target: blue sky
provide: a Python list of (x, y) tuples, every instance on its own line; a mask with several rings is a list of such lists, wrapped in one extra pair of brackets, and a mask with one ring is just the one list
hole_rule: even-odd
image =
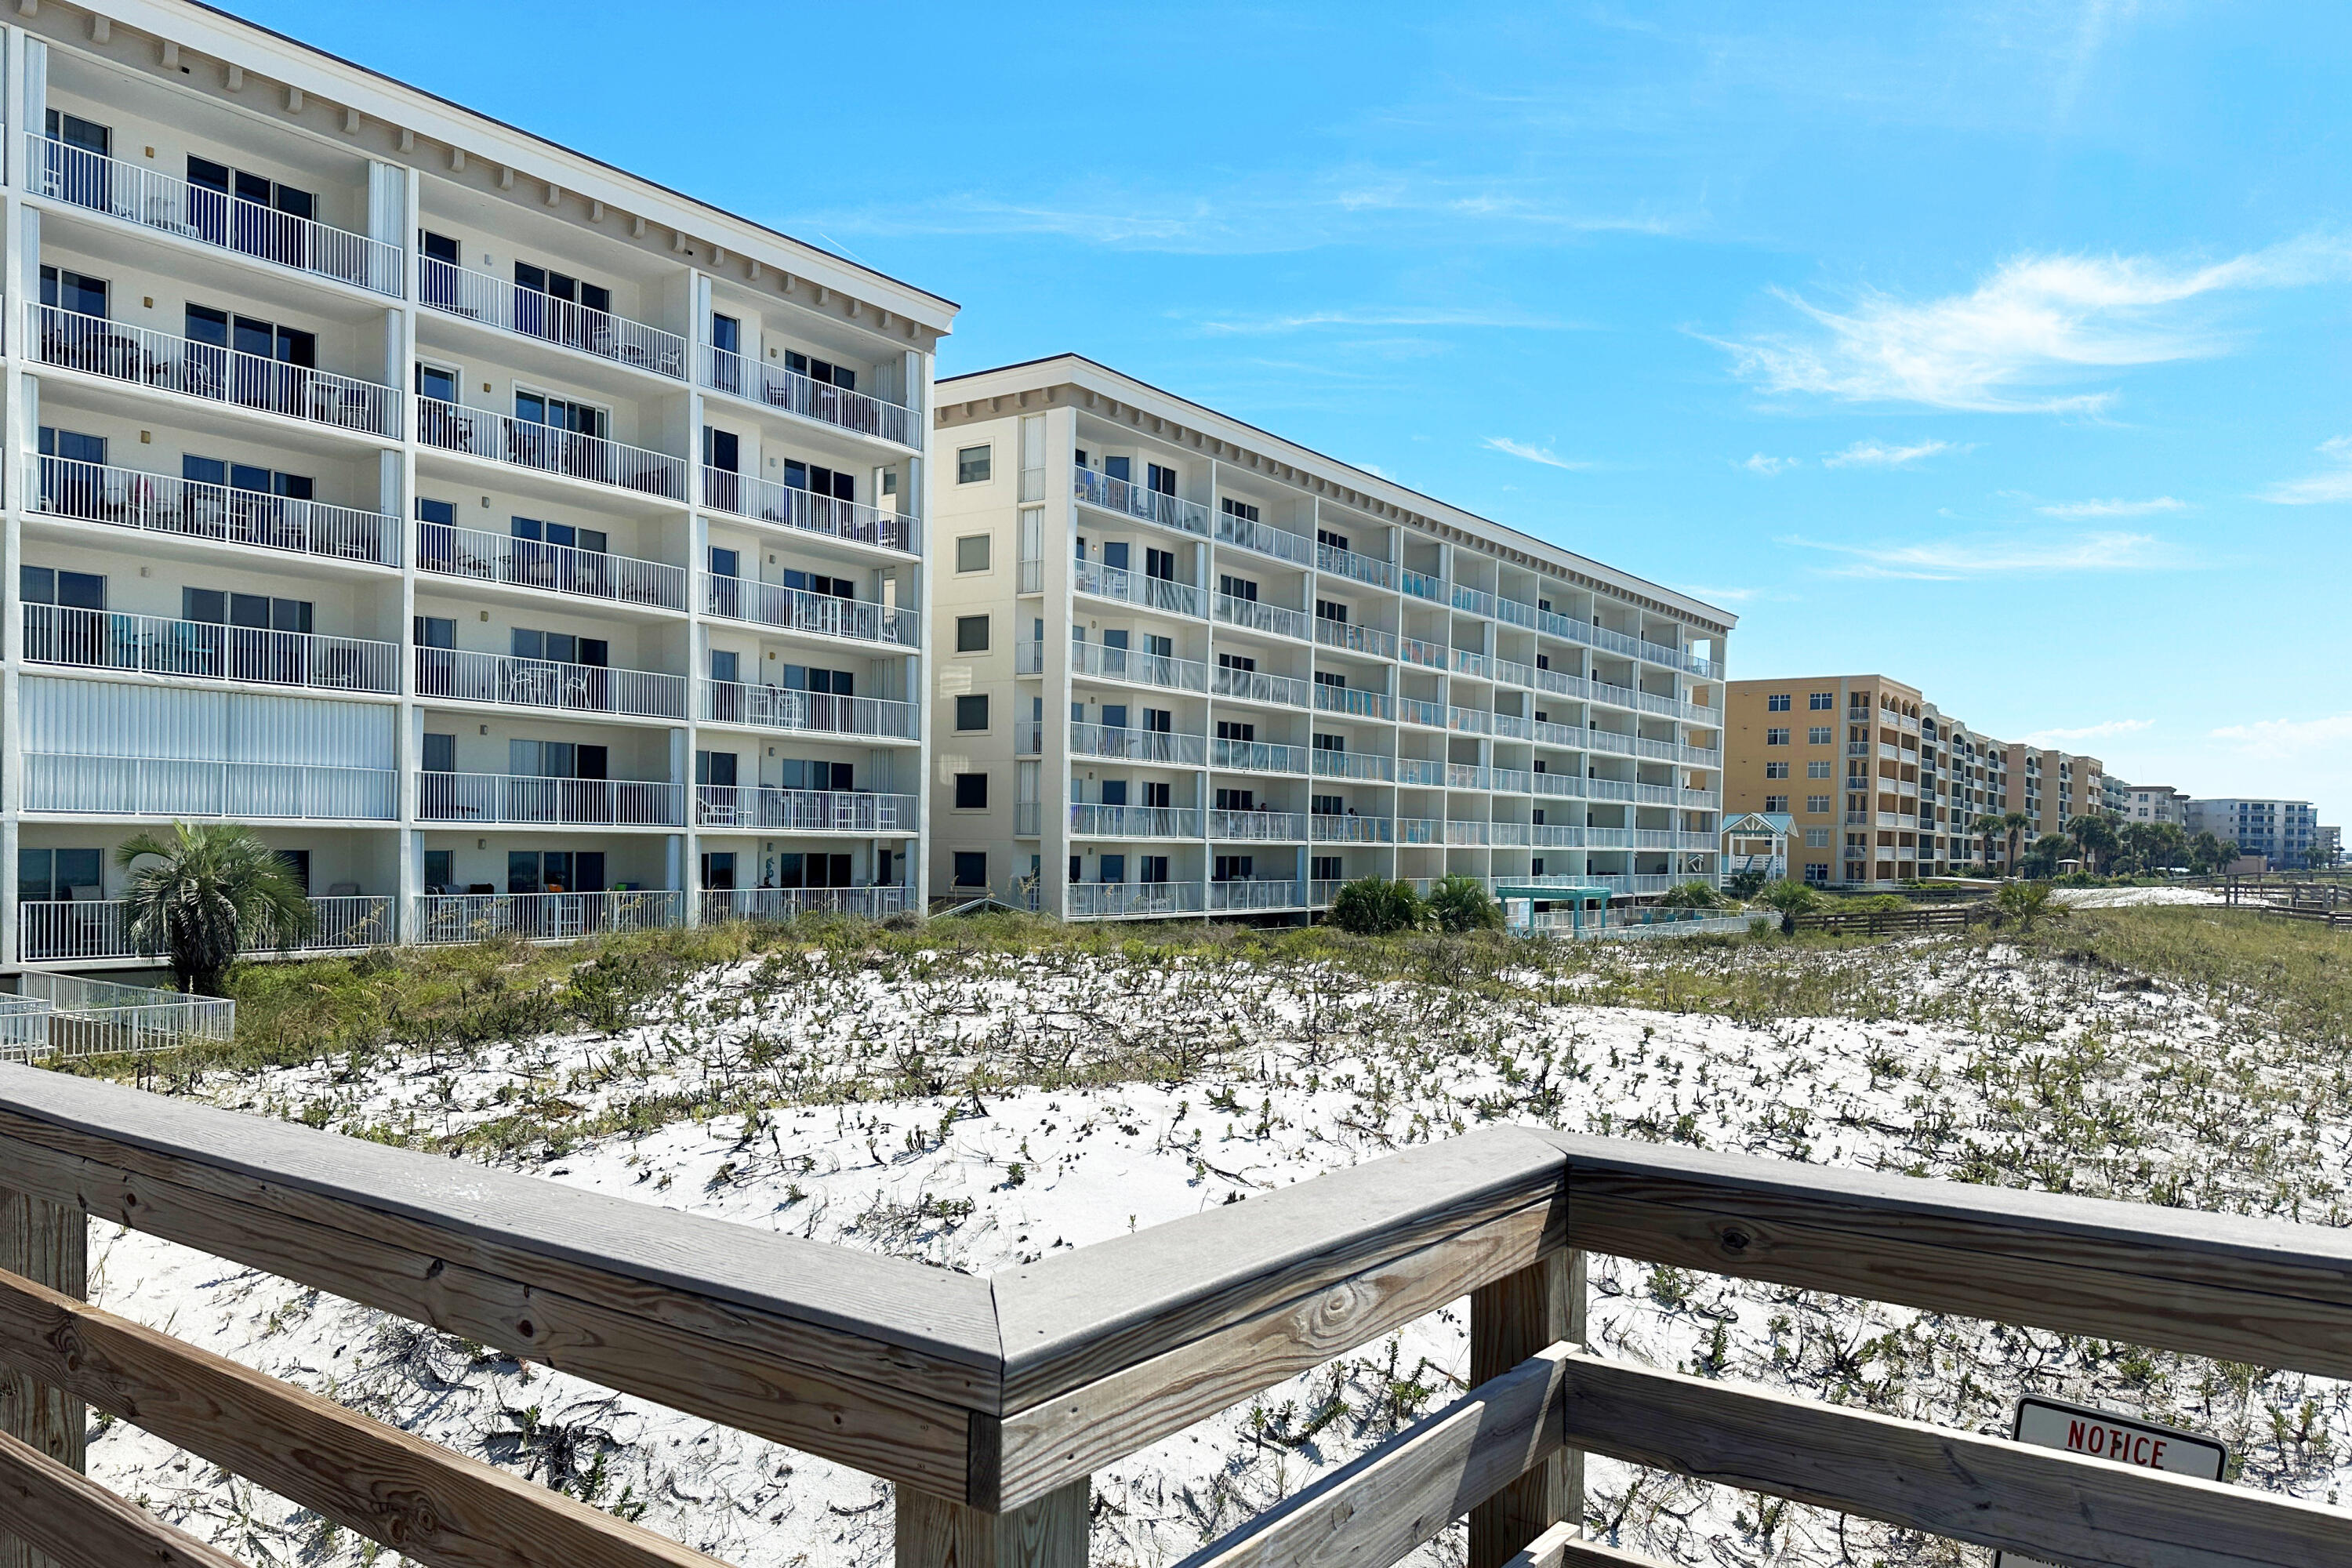
[(2260, 4), (1312, 6), (660, 6), (655, 37), (640, 6), (416, 2), (400, 8), (247, 3), (253, 18), (905, 278), (965, 307), (941, 374), (1071, 349), (1453, 502), (1735, 609), (1735, 674), (1885, 670), (1991, 732), (2095, 752), (2125, 777), (2204, 792), (2309, 795), (2337, 823), (2352, 809), (2352, 695), (2343, 671), (2352, 495), (2352, 5)]

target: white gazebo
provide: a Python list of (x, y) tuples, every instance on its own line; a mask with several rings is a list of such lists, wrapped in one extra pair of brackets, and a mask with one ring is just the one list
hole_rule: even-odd
[(1727, 879), (1748, 871), (1761, 871), (1768, 881), (1785, 879), (1789, 867), (1788, 848), (1792, 819), (1789, 814), (1751, 812), (1727, 818), (1721, 827), (1723, 876)]

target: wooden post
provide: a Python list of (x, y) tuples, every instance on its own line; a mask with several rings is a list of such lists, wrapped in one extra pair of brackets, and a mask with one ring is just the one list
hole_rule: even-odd
[[(1515, 1274), (1476, 1289), (1472, 1295), (1470, 1384), (1474, 1386), (1507, 1371), (1554, 1342), (1564, 1340), (1581, 1344), (1585, 1334), (1586, 1266), (1582, 1251), (1559, 1251)], [(1583, 1455), (1565, 1449), (1471, 1511), (1467, 1568), (1500, 1568), (1544, 1531), (1560, 1521), (1581, 1527)]]
[[(0, 1268), (80, 1300), (87, 1292), (87, 1220), (82, 1209), (46, 1202), (14, 1190), (0, 1188)], [(11, 1367), (0, 1366), (0, 1429), (76, 1472), (86, 1470), (87, 1408), (53, 1385), (37, 1383)], [(12, 1537), (0, 1536), (0, 1568), (45, 1568), (50, 1560)]]
[(1008, 1513), (995, 1514), (927, 1494), (903, 1485), (897, 1489), (895, 1568), (1086, 1568), (1091, 1479), (1081, 1478)]

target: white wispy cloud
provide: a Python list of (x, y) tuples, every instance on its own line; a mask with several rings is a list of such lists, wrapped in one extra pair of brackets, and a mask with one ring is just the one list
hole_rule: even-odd
[(1486, 447), (1535, 463), (1569, 470), (1579, 471), (1590, 469), (1598, 466), (1591, 460), (1559, 457), (1549, 447), (1539, 447), (1502, 437), (1489, 436), (1481, 443)]
[(2187, 503), (2168, 495), (2145, 500), (2108, 499), (2091, 499), (2079, 501), (2045, 503), (2034, 509), (2041, 514), (2058, 518), (2074, 520), (2093, 518), (2137, 516), (2189, 510)]
[(1775, 475), (1801, 465), (1801, 459), (1791, 457), (1778, 457), (1758, 452), (1738, 465), (1758, 474), (1769, 476)]
[(2155, 721), (2144, 719), (2128, 719), (2113, 721), (2075, 728), (2056, 728), (2039, 731), (2023, 737), (2023, 744), (2043, 748), (2057, 748), (2086, 742), (2110, 739), (2154, 729)]
[(2300, 505), (2352, 501), (2352, 436), (2340, 436), (2323, 442), (2317, 449), (2326, 466), (2319, 472), (2303, 479), (2277, 483), (2265, 491), (2263, 499), (2277, 504)]
[(2231, 743), (2252, 757), (2286, 761), (2341, 751), (2352, 752), (2352, 711), (2306, 720), (2273, 720), (2218, 728), (2211, 732), (2213, 739)]
[(1234, 317), (1202, 321), (1198, 326), (1205, 333), (1223, 335), (1276, 334), (1323, 329), (1477, 328), (1539, 331), (1575, 331), (1578, 323), (1556, 318), (1504, 310), (1335, 310), (1252, 317)]
[(1718, 587), (1693, 584), (1675, 584), (1677, 591), (1702, 600), (1717, 604), (1733, 604), (1748, 602), (1759, 597), (1764, 591), (1751, 587)]
[(2075, 390), (2096, 373), (2218, 354), (2228, 340), (2189, 309), (2200, 300), (2234, 290), (2295, 286), (2345, 276), (2352, 255), (2343, 241), (2308, 237), (2217, 262), (2181, 263), (2144, 257), (2026, 255), (2004, 261), (1970, 291), (1917, 302), (1868, 291), (1842, 310), (1821, 305), (1784, 290), (1775, 291), (1805, 320), (1806, 330), (1723, 342), (1738, 374), (1769, 393), (1811, 395), (1854, 402), (1909, 403), (1968, 411), (2096, 413), (2114, 398), (2112, 390)]
[(1831, 576), (1954, 581), (1995, 575), (2154, 570), (2182, 566), (2188, 559), (2178, 548), (2151, 535), (2122, 532), (2091, 532), (2068, 540), (1950, 540), (1904, 544), (1847, 545), (1789, 535), (1780, 542), (1843, 557), (1844, 563), (1830, 570)]
[(1868, 467), (1906, 467), (1928, 458), (1952, 452), (1964, 452), (1973, 449), (1972, 445), (1958, 445), (1940, 439), (1931, 439), (1906, 446), (1891, 446), (1874, 439), (1858, 440), (1841, 451), (1824, 456), (1822, 460), (1823, 468)]

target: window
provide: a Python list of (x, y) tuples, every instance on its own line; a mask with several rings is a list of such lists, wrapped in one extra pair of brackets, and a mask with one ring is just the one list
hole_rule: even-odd
[(958, 810), (970, 810), (986, 809), (988, 803), (988, 774), (982, 773), (958, 773), (954, 780), (954, 805)]
[(102, 611), (106, 607), (106, 578), (102, 575), (26, 565), (20, 568), (20, 592), (24, 603), (56, 605), (74, 609)]
[(1767, 745), (1771, 746), (1785, 746), (1790, 744), (1790, 731), (1786, 728), (1769, 728), (1767, 733)]
[(1349, 607), (1346, 604), (1319, 598), (1316, 601), (1315, 615), (1318, 619), (1344, 626), (1349, 620)]
[(1833, 743), (1833, 731), (1832, 727), (1822, 726), (1809, 727), (1809, 745), (1828, 745)]
[(1219, 882), (1254, 879), (1254, 857), (1245, 855), (1218, 855), (1213, 858), (1213, 879)]
[(1808, 863), (1804, 868), (1804, 881), (1809, 885), (1826, 885), (1830, 879), (1829, 875), (1830, 868), (1827, 863)]
[(1810, 710), (1818, 711), (1832, 710), (1834, 705), (1834, 692), (1821, 691), (1810, 694)]
[(1139, 881), (1149, 884), (1165, 884), (1169, 879), (1169, 858), (1163, 855), (1158, 856), (1147, 855), (1139, 858)]
[(1768, 710), (1773, 712), (1781, 712), (1790, 711), (1791, 705), (1791, 695), (1785, 693), (1768, 694)]
[(1767, 814), (1784, 814), (1788, 812), (1790, 797), (1784, 795), (1768, 795), (1765, 798), (1764, 809)]
[(991, 539), (988, 534), (961, 536), (956, 542), (956, 571), (961, 574), (986, 572), (991, 567)]
[(981, 851), (956, 851), (951, 858), (953, 885), (959, 888), (984, 888), (988, 886), (987, 855)]
[(1790, 763), (1785, 761), (1774, 761), (1766, 763), (1766, 778), (1770, 779), (1787, 779), (1790, 775)]
[(1820, 827), (1808, 827), (1804, 829), (1804, 846), (1809, 848), (1826, 848), (1830, 844), (1830, 829), (1824, 826)]
[(1337, 856), (1317, 856), (1310, 858), (1310, 879), (1319, 881), (1337, 881), (1344, 879), (1343, 858)]
[(981, 731), (989, 729), (989, 698), (986, 694), (957, 696), (955, 700), (955, 729), (959, 731)]
[(986, 482), (992, 478), (992, 447), (983, 445), (961, 448), (957, 455), (957, 476), (959, 484)]
[(108, 315), (108, 283), (104, 280), (49, 266), (40, 268), (41, 304), (74, 313), (101, 319)]
[(1807, 796), (1806, 811), (1810, 814), (1818, 815), (1829, 814), (1832, 806), (1832, 797), (1828, 795), (1815, 795)]
[(313, 603), (257, 595), (183, 586), (182, 620), (253, 629), (308, 634), (313, 630)]
[(1811, 779), (1827, 779), (1832, 777), (1833, 765), (1830, 760), (1817, 759), (1807, 762), (1807, 778)]
[(22, 901), (95, 900), (102, 896), (103, 851), (98, 848), (19, 849), (18, 899)]
[(956, 622), (956, 650), (959, 654), (989, 651), (991, 616), (983, 615), (958, 616)]

